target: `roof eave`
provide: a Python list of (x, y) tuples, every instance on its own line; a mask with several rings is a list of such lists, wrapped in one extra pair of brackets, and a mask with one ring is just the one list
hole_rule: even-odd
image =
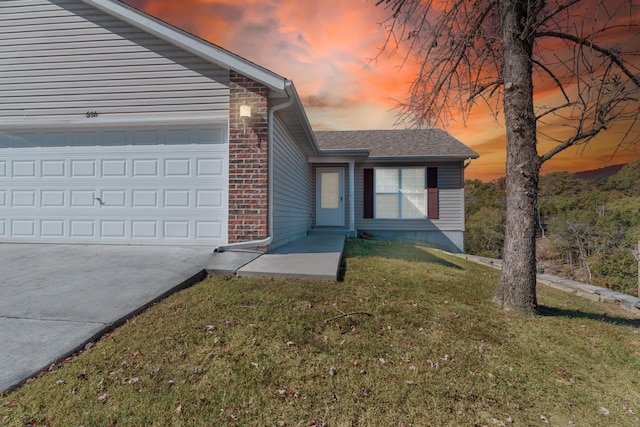
[(233, 70), (265, 85), (273, 91), (284, 94), (287, 80), (281, 76), (209, 42), (183, 31), (134, 8), (115, 0), (82, 0), (82, 1), (127, 23), (215, 64), (223, 68)]
[(335, 161), (336, 162), (365, 162), (371, 150), (365, 149), (320, 149), (317, 155), (309, 158), (309, 163), (323, 163)]
[(462, 155), (456, 156), (448, 155), (436, 156), (438, 155), (420, 156), (369, 156), (366, 161), (370, 163), (380, 162), (378, 163), (393, 162), (440, 162), (463, 161), (470, 159), (476, 159), (480, 156), (477, 154), (472, 155)]

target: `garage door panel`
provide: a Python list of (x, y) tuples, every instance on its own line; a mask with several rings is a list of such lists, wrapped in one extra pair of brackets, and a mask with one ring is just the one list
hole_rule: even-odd
[[(53, 242), (161, 244), (227, 244), (228, 202), (228, 145), (224, 144), (224, 128), (176, 128), (152, 129), (74, 131), (3, 134), (4, 147), (13, 140), (11, 149), (0, 148), (0, 180), (5, 189), (0, 190), (0, 241), (26, 242), (30, 241)], [(47, 137), (56, 140), (53, 147), (45, 144)], [(65, 137), (64, 144), (60, 140), (61, 135)]]
[(158, 159), (133, 159), (133, 172), (132, 176), (135, 178), (142, 177), (146, 178), (149, 177), (159, 177)]
[(64, 159), (60, 159), (56, 160), (42, 160), (40, 163), (41, 170), (41, 174), (42, 178), (64, 178), (66, 169), (66, 163)]
[(42, 190), (40, 198), (40, 208), (65, 208), (65, 190)]
[(65, 220), (43, 220), (40, 222), (41, 230), (41, 235), (46, 238), (65, 238)]

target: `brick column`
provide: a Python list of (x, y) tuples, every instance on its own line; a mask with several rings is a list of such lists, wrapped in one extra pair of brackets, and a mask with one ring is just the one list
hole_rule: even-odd
[[(228, 237), (229, 243), (243, 242), (268, 238), (268, 152), (269, 148), (268, 135), (268, 88), (231, 70), (230, 75), (230, 117), (229, 154), (229, 214)], [(251, 106), (251, 120), (245, 121), (240, 118), (240, 106), (244, 104)]]

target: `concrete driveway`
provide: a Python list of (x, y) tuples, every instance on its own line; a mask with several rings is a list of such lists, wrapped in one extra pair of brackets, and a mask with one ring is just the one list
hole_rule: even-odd
[(210, 261), (212, 249), (207, 247), (172, 247), (68, 245), (0, 244), (0, 393), (18, 385), (55, 361), (65, 357), (137, 312), (169, 293), (204, 278), (204, 268)]

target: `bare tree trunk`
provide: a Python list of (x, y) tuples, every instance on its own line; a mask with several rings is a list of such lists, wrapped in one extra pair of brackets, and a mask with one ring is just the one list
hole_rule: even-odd
[(507, 138), (507, 164), (506, 171), (507, 211), (502, 273), (494, 301), (506, 310), (532, 314), (537, 312), (536, 284), (536, 258), (535, 235), (539, 172), (541, 161), (536, 149), (536, 120), (533, 108), (532, 58), (533, 37), (526, 35), (529, 9), (534, 2), (518, 0), (502, 0), (500, 4), (503, 32), (503, 50), (504, 109)]

